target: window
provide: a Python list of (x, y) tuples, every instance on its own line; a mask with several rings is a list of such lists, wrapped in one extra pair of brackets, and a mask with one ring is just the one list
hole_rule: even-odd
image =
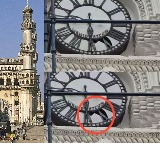
[(18, 79), (14, 79), (14, 85), (17, 85), (18, 87), (19, 83)]
[(9, 77), (6, 81), (6, 85), (12, 85), (12, 83), (10, 78)]
[(4, 85), (4, 79), (0, 78), (0, 85)]

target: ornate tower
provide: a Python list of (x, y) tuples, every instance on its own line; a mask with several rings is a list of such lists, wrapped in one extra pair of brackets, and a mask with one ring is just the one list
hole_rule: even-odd
[(19, 58), (23, 63), (23, 69), (21, 70), (20, 77), (20, 83), (22, 88), (22, 92), (20, 109), (21, 113), (20, 117), (21, 117), (20, 121), (22, 122), (27, 121), (31, 121), (36, 112), (35, 109), (32, 108), (38, 103), (33, 99), (37, 99), (38, 94), (37, 94), (39, 89), (38, 85), (39, 81), (39, 77), (38, 76), (36, 76), (37, 71), (36, 70), (36, 64), (38, 59), (38, 55), (36, 51), (36, 43), (37, 39), (36, 30), (36, 24), (32, 19), (33, 10), (29, 7), (28, 2), (27, 5), (24, 9), (23, 12), (23, 20), (21, 29), (23, 34), (23, 40), (20, 46), (21, 46), (21, 49), (19, 54)]

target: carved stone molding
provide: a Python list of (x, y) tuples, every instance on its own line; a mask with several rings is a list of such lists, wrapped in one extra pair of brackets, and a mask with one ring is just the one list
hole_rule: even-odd
[(0, 65), (12, 65), (10, 64), (18, 65), (22, 65), (23, 64), (22, 61), (18, 60), (20, 59), (12, 58), (0, 58)]
[[(150, 129), (140, 129), (142, 130), (130, 128), (121, 129), (117, 128), (113, 128), (108, 132), (102, 135), (97, 136), (93, 135), (90, 135), (84, 132), (81, 128), (75, 127), (54, 127), (53, 130), (52, 135), (53, 133), (53, 143), (91, 143), (95, 143), (101, 140), (101, 139), (106, 140), (104, 139), (112, 141), (114, 143), (130, 143), (128, 142), (135, 143), (142, 143), (143, 140), (145, 143), (151, 143), (150, 141), (154, 140), (153, 141), (153, 143), (158, 143), (160, 140), (160, 130)], [(105, 129), (103, 128), (90, 128), (90, 130), (92, 130), (99, 131)], [(46, 131), (47, 133), (47, 129), (45, 126), (45, 141), (47, 140), (47, 136)], [(149, 141), (147, 142), (145, 142), (145, 140)]]
[[(144, 25), (137, 25), (135, 29), (135, 34), (133, 35), (135, 35), (134, 39), (135, 45), (135, 54), (139, 56), (157, 55), (159, 55), (160, 53), (160, 25), (150, 24), (146, 24)], [(158, 20), (160, 19), (160, 15), (158, 15), (150, 17), (151, 20)]]
[[(160, 58), (158, 57), (151, 56), (145, 57), (130, 56), (126, 57), (117, 55), (115, 56), (104, 55), (104, 56), (99, 55), (93, 56), (95, 55), (67, 55), (69, 54), (64, 55), (60, 54), (62, 55), (57, 55), (57, 72), (62, 71), (78, 71), (76, 70), (83, 71), (103, 71), (122, 72), (155, 72), (160, 71)], [(52, 61), (51, 54), (45, 54), (45, 72), (51, 72), (52, 66)]]
[(131, 123), (131, 127), (142, 128), (155, 128), (160, 129), (160, 122), (159, 124), (160, 118), (160, 107), (159, 105), (160, 101), (160, 97), (142, 97), (138, 96), (140, 97), (133, 97), (131, 100), (130, 107)]
[(141, 19), (145, 19), (146, 15), (145, 7), (143, 1), (141, 0), (135, 0), (136, 4), (137, 3), (140, 13), (140, 15)]
[(130, 74), (132, 75), (136, 88), (137, 92), (141, 91), (142, 87), (140, 77), (138, 73), (136, 72)]

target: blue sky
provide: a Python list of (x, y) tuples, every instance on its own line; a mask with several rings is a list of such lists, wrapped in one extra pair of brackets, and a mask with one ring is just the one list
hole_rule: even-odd
[[(0, 58), (16, 58), (20, 49), (20, 44), (22, 41), (22, 33), (21, 29), (22, 17), (22, 12), (26, 5), (26, 0), (0, 0), (0, 26)], [(44, 50), (43, 45), (44, 40), (43, 36), (44, 30), (44, 0), (29, 0), (29, 5), (33, 10), (33, 19), (37, 24), (37, 34), (38, 38), (37, 45), (37, 51), (39, 55), (37, 67), (38, 73), (41, 77), (40, 82), (41, 82), (40, 89), (41, 87), (41, 92), (43, 92), (43, 78), (44, 72), (43, 68), (44, 58)]]

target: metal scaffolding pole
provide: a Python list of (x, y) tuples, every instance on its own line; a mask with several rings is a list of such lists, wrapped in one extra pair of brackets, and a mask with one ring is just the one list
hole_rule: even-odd
[[(107, 23), (111, 24), (109, 23), (116, 24), (160, 24), (160, 21), (158, 20), (93, 20), (87, 19), (79, 20), (67, 18), (66, 19), (56, 18), (54, 22), (57, 23), (106, 23), (107, 25)], [(45, 22), (48, 23), (52, 23), (52, 20), (50, 19), (45, 19)]]
[(95, 96), (115, 96), (116, 99), (116, 96), (160, 96), (160, 93), (143, 93), (145, 92), (141, 93), (125, 93), (127, 92), (123, 93), (112, 93), (106, 92), (108, 93), (101, 92), (103, 93), (99, 92), (65, 92), (59, 91), (61, 92), (50, 91), (51, 95), (50, 93), (50, 96), (59, 96), (68, 95), (72, 96), (76, 95), (80, 95)]
[[(51, 45), (52, 61), (52, 73), (56, 73), (56, 54), (55, 39), (55, 8), (54, 10), (55, 4), (55, 0), (51, 0), (51, 38), (52, 36), (51, 40), (51, 44), (49, 45)], [(51, 87), (50, 77), (51, 73), (48, 72), (47, 75), (47, 118), (48, 134), (48, 143), (52, 143), (52, 126), (51, 111), (51, 98), (50, 94), (51, 95), (50, 91)], [(45, 6), (47, 3), (47, 1), (45, 0)]]

